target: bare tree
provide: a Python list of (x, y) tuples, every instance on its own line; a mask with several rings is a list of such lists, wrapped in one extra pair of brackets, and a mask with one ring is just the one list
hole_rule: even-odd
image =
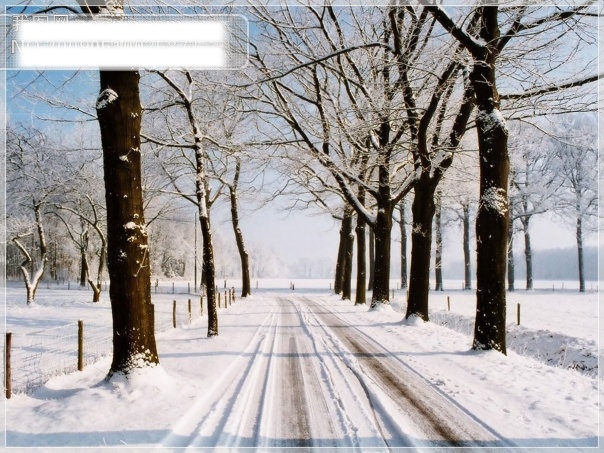
[[(9, 238), (24, 258), (19, 267), (26, 290), (28, 306), (34, 302), (37, 289), (45, 271), (48, 259), (48, 248), (46, 239), (45, 220), (46, 210), (51, 208), (61, 189), (61, 185), (56, 183), (57, 174), (53, 159), (57, 157), (52, 145), (44, 134), (37, 130), (21, 128), (18, 130), (9, 128), (7, 132), (7, 210)], [(30, 238), (30, 245), (25, 243), (24, 238)], [(33, 255), (37, 252), (38, 256)]]
[[(372, 229), (375, 235), (375, 270), (372, 301), (372, 307), (389, 301), (390, 243), (393, 209), (412, 187), (414, 179), (406, 149), (402, 144), (403, 128), (395, 131), (392, 126), (395, 114), (392, 108), (394, 96), (390, 74), (391, 56), (379, 49), (388, 38), (372, 26), (363, 28), (360, 20), (384, 20), (383, 12), (376, 8), (340, 9), (327, 6), (320, 8), (270, 10), (258, 7), (255, 11), (267, 39), (271, 39), (269, 50), (256, 44), (252, 58), (264, 82), (254, 95), (265, 113), (284, 126), (278, 131), (299, 144), (290, 146), (302, 155), (310, 156), (328, 171), (330, 179), (325, 182), (337, 189), (355, 211)], [(367, 164), (375, 177), (364, 183), (358, 176), (363, 164), (364, 156), (368, 156)], [(373, 213), (358, 198), (358, 186), (363, 186), (365, 194), (373, 200), (367, 206), (376, 206)], [(291, 69), (282, 71), (283, 61), (277, 66), (273, 56), (277, 46), (284, 51), (278, 52)], [(355, 30), (342, 26), (341, 20), (347, 15), (356, 18), (349, 23)], [(376, 68), (369, 67), (366, 62), (390, 60)], [(353, 37), (358, 44), (359, 32), (363, 42), (360, 46), (350, 44)], [(304, 64), (299, 56), (309, 56), (312, 63)]]
[[(155, 72), (166, 85), (178, 102), (172, 102), (155, 109), (164, 111), (168, 108), (176, 109), (176, 113), (182, 120), (188, 130), (183, 132), (184, 138), (175, 140), (173, 132), (168, 140), (161, 138), (145, 135), (146, 140), (157, 145), (162, 149), (175, 150), (175, 155), (181, 162), (175, 173), (169, 170), (167, 164), (162, 164), (176, 193), (194, 204), (197, 208), (203, 242), (203, 275), (202, 280), (206, 287), (208, 322), (208, 337), (218, 336), (218, 321), (216, 301), (216, 276), (210, 216), (210, 206), (217, 198), (211, 198), (206, 168), (207, 152), (203, 141), (209, 137), (204, 132), (195, 107), (194, 88), (195, 82), (190, 71), (184, 70), (176, 73), (162, 72)], [(179, 187), (180, 174), (183, 170), (192, 176), (193, 188), (193, 196), (187, 195), (191, 192)], [(168, 130), (173, 130), (176, 126), (167, 114), (162, 120), (168, 126)], [(219, 191), (215, 191), (215, 197), (219, 196)], [(160, 101), (163, 105), (166, 101)]]
[(553, 125), (556, 138), (552, 138), (551, 143), (554, 152), (548, 164), (558, 193), (557, 206), (560, 214), (566, 218), (571, 213), (574, 218), (577, 247), (579, 291), (585, 292), (585, 274), (583, 254), (583, 245), (585, 233), (596, 229), (598, 204), (597, 181), (598, 170), (597, 131), (595, 115), (587, 114), (576, 114), (565, 118)]
[[(526, 290), (533, 290), (533, 253), (531, 243), (530, 227), (533, 217), (546, 212), (552, 208), (553, 194), (550, 182), (550, 178), (546, 170), (547, 154), (549, 150), (545, 147), (546, 140), (543, 133), (538, 129), (528, 124), (512, 124), (511, 130), (510, 149), (511, 155), (510, 204), (514, 206), (510, 211), (510, 223), (518, 220), (522, 226), (522, 232), (524, 239), (524, 252), (526, 268)], [(513, 274), (508, 269), (508, 285)], [(510, 232), (513, 233), (513, 225), (510, 225)]]
[[(65, 203), (57, 205), (58, 212), (55, 213), (64, 225), (69, 235), (80, 251), (81, 253), (82, 270), (84, 281), (88, 283), (93, 292), (93, 302), (99, 302), (102, 290), (102, 281), (107, 254), (107, 245), (106, 228), (104, 215), (104, 207), (98, 201), (93, 199), (91, 195), (85, 195), (83, 200), (76, 201), (73, 205)], [(90, 272), (88, 257), (88, 247), (90, 240), (90, 228), (94, 231), (99, 241), (96, 276), (94, 280)], [(74, 232), (71, 224), (68, 219), (61, 215), (60, 211), (67, 212), (76, 218), (79, 228), (78, 232)]]
[[(563, 29), (577, 26), (576, 22), (589, 15), (589, 4), (552, 11), (545, 9), (532, 9), (527, 6), (507, 9), (504, 16), (508, 18), (505, 31), (501, 32), (499, 4), (478, 6), (474, 11), (478, 33), (475, 37), (473, 31), (458, 25), (441, 6), (426, 7), (445, 30), (458, 40), (471, 55), (473, 60), (473, 68), (470, 74), (477, 111), (476, 120), (480, 165), (480, 203), (476, 222), (477, 244), (477, 310), (473, 349), (496, 349), (506, 354), (505, 333), (505, 276), (508, 245), (509, 211), (507, 198), (509, 165), (506, 124), (501, 112), (496, 73), (500, 57), (506, 46), (516, 38), (525, 36), (523, 58), (532, 52), (559, 39), (560, 34), (546, 34), (558, 24)], [(525, 91), (524, 99), (544, 93), (540, 88)], [(574, 83), (559, 83), (553, 91), (574, 86)], [(539, 46), (531, 48), (530, 35), (541, 41)]]

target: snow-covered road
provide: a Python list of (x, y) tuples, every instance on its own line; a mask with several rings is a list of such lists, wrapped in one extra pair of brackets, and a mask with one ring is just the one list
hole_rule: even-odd
[(266, 447), (353, 446), (361, 445), (405, 447), (423, 445), (477, 446), (502, 445), (503, 441), (461, 409), (405, 364), (404, 358), (390, 353), (388, 349), (336, 314), (316, 298), (288, 296), (277, 297), (260, 305), (254, 304), (247, 316), (265, 316), (246, 347), (217, 378), (215, 388), (197, 399), (162, 441), (162, 445), (174, 447), (206, 447), (216, 445), (231, 447), (254, 446)]
[(107, 359), (78, 373), (53, 379), (32, 396), (18, 395), (7, 404), (7, 442), (8, 446), (57, 445), (86, 446), (115, 445), (181, 447), (193, 450), (199, 447), (344, 447), (362, 448), (470, 446), (488, 447), (511, 446), (597, 446), (597, 381), (574, 372), (550, 367), (520, 356), (469, 351), (467, 337), (437, 325), (402, 321), (400, 314), (389, 310), (368, 312), (366, 307), (355, 307), (334, 297), (285, 292), (270, 293), (244, 300), (220, 312), (220, 336), (211, 339), (205, 338), (205, 317), (158, 336), (158, 347), (162, 365), (127, 382), (101, 382), (108, 367)]

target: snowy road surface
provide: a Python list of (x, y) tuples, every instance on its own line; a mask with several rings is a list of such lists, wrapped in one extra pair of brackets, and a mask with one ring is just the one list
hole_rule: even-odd
[[(469, 446), (487, 447), (510, 446), (597, 446), (597, 381), (571, 371), (552, 368), (518, 356), (505, 357), (495, 352), (469, 352), (465, 337), (442, 327), (418, 322), (402, 322), (399, 313), (388, 311), (368, 312), (366, 307), (355, 307), (332, 296), (276, 293), (242, 301), (220, 312), (220, 336), (211, 339), (205, 338), (205, 318), (158, 336), (161, 366), (128, 382), (101, 382), (108, 365), (106, 360), (78, 374), (56, 378), (31, 397), (20, 394), (7, 405), (7, 446), (48, 445), (96, 446), (113, 445), (183, 447), (358, 447), (363, 448)], [(547, 389), (538, 387), (547, 381)]]
[(496, 437), (461, 410), (405, 365), (404, 361), (329, 310), (326, 306), (307, 298), (279, 297), (261, 307), (264, 318), (245, 350), (217, 380), (227, 391), (209, 393), (215, 398), (202, 396), (180, 420), (161, 444), (176, 447), (205, 447), (215, 445), (238, 447), (245, 446), (281, 447), (306, 446), (354, 446), (368, 442), (374, 445), (397, 446), (430, 445), (492, 445)]

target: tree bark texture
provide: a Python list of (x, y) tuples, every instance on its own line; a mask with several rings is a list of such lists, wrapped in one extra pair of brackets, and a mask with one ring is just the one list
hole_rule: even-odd
[(368, 278), (367, 289), (371, 291), (373, 290), (375, 274), (375, 237), (374, 232), (372, 226), (369, 229), (369, 240), (368, 238), (369, 246), (369, 276)]
[(139, 74), (135, 71), (100, 71), (101, 90), (96, 106), (102, 141), (107, 219), (107, 255), (110, 283), (109, 291), (113, 318), (113, 358), (109, 376), (117, 372), (128, 373), (133, 369), (159, 363), (154, 334), (154, 308), (151, 302), (148, 239), (143, 210), (140, 149), (141, 107), (139, 92)]
[(471, 272), (471, 262), (470, 239), (470, 216), (469, 203), (465, 203), (462, 205), (463, 213), (463, 240), (464, 262), (464, 290), (472, 290), (472, 285), (471, 281), (472, 277)]
[(412, 237), (411, 261), (407, 309), (405, 317), (417, 316), (425, 321), (429, 320), (428, 306), (431, 250), (432, 240), (432, 226), (435, 209), (434, 195), (435, 189), (434, 181), (424, 172), (416, 183), (414, 199), (412, 205)]
[(229, 186), (230, 191), (231, 211), (231, 219), (241, 263), (242, 281), (242, 288), (241, 297), (244, 298), (251, 295), (251, 288), (249, 264), (249, 255), (246, 249), (242, 232), (239, 225), (237, 188), (239, 180), (240, 170), (240, 161), (237, 160), (233, 184)]
[(579, 292), (585, 292), (586, 288), (585, 287), (584, 264), (583, 251), (583, 232), (581, 211), (581, 207), (579, 202), (577, 202), (577, 214), (576, 231), (576, 235), (578, 258), (579, 286)]
[(352, 231), (352, 217), (351, 220), (350, 232), (346, 239), (346, 244), (344, 262), (343, 276), (342, 287), (342, 300), (351, 300), (351, 293), (352, 271), (353, 263), (354, 241), (354, 235)]
[(532, 256), (532, 252), (530, 232), (530, 222), (531, 216), (526, 214), (522, 219), (525, 249), (526, 277), (526, 290), (533, 290), (533, 279)]
[[(355, 305), (359, 305), (366, 304), (366, 293), (367, 289), (366, 272), (366, 219), (361, 215), (357, 215), (355, 233), (356, 231), (357, 243), (357, 273), (356, 284)], [(358, 190), (358, 197), (361, 204), (365, 205), (366, 197), (365, 189), (361, 186)], [(366, 161), (365, 159), (360, 176), (361, 179), (364, 179), (364, 175), (366, 168)]]
[(374, 284), (371, 308), (376, 308), (379, 303), (389, 304), (389, 289), (391, 244), (392, 212), (391, 208), (387, 210), (383, 209), (378, 209), (374, 230), (375, 236), (375, 261)]
[(345, 280), (345, 274), (346, 256), (349, 238), (352, 233), (353, 210), (348, 206), (344, 208), (339, 237), (339, 244), (337, 260), (335, 273), (334, 290), (334, 294), (342, 294)]
[(80, 286), (85, 288), (89, 272), (88, 262), (87, 258), (88, 246), (88, 235), (86, 231), (82, 236), (82, 241), (80, 247)]
[(442, 252), (443, 248), (442, 241), (442, 197), (439, 189), (436, 195), (435, 204), (435, 218), (434, 216), (436, 238), (435, 243), (435, 291), (444, 291), (442, 268)]
[(514, 224), (513, 220), (514, 212), (514, 204), (511, 198), (509, 201), (509, 218), (510, 216), (509, 224), (508, 239), (507, 262), (507, 271), (508, 291), (515, 292), (515, 272), (514, 247)]
[(480, 199), (476, 222), (477, 254), (477, 307), (473, 345), (473, 349), (494, 349), (506, 354), (506, 293), (505, 289), (506, 261), (508, 246), (509, 216), (507, 190), (508, 186), (509, 162), (507, 139), (508, 134), (505, 122), (499, 110), (499, 98), (496, 86), (496, 76), (495, 69), (498, 53), (494, 44), (499, 39), (498, 6), (482, 6), (480, 36), (487, 43), (474, 57), (474, 67), (470, 76), (474, 87), (477, 109), (476, 122), (478, 139), (480, 170)]
[(363, 216), (357, 216), (356, 234), (357, 240), (357, 271), (356, 286), (355, 305), (366, 304), (367, 279), (366, 264), (366, 223)]
[(407, 267), (407, 242), (406, 219), (406, 204), (404, 198), (399, 204), (399, 212), (400, 218), (399, 222), (401, 241), (400, 259), (401, 267), (401, 289), (407, 288), (408, 284)]

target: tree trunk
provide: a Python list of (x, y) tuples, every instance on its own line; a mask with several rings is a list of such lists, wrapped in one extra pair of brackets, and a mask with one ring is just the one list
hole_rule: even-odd
[(239, 226), (237, 189), (240, 171), (240, 160), (237, 159), (233, 185), (229, 186), (230, 191), (231, 211), (231, 219), (241, 263), (242, 281), (242, 288), (241, 297), (244, 298), (251, 295), (251, 289), (249, 265), (249, 256), (244, 243), (243, 235)]
[(505, 121), (499, 110), (499, 98), (496, 86), (495, 64), (498, 56), (495, 44), (499, 36), (498, 13), (498, 6), (482, 6), (480, 36), (487, 44), (481, 48), (481, 55), (474, 55), (474, 66), (470, 76), (474, 87), (477, 110), (476, 121), (478, 140), (480, 171), (480, 200), (476, 223), (477, 253), (477, 305), (473, 349), (494, 349), (506, 354), (506, 299), (505, 282), (508, 241), (509, 216), (507, 195), (509, 168), (509, 159), (507, 145), (508, 134)]
[(85, 288), (86, 284), (89, 270), (88, 271), (87, 252), (83, 246), (80, 251), (80, 286)]
[(436, 234), (435, 247), (435, 291), (443, 291), (444, 289), (443, 285), (442, 264), (442, 198), (440, 190), (436, 193), (435, 203), (435, 219), (434, 217)]
[(367, 289), (366, 272), (366, 223), (364, 217), (359, 215), (357, 218), (356, 232), (357, 240), (357, 271), (356, 288), (355, 305), (366, 304), (366, 293)]
[(372, 226), (369, 229), (369, 275), (367, 287), (368, 290), (372, 291), (374, 287), (375, 271), (375, 236)]
[(389, 304), (389, 290), (391, 243), (392, 215), (392, 209), (386, 209), (379, 206), (374, 230), (375, 236), (375, 260), (374, 283), (371, 308), (375, 308), (380, 304)]
[(334, 290), (334, 294), (342, 294), (345, 278), (345, 274), (346, 256), (349, 239), (352, 231), (352, 224), (353, 210), (348, 206), (344, 207), (343, 217), (340, 230), (340, 238), (338, 252), (335, 275)]
[(89, 237), (87, 224), (83, 218), (80, 218), (80, 229), (81, 227), (80, 241), (79, 246), (80, 244), (80, 287), (85, 288), (88, 277), (89, 271), (87, 256), (89, 243)]
[(425, 171), (415, 185), (415, 192), (412, 207), (412, 239), (410, 280), (406, 318), (417, 316), (425, 321), (429, 320), (428, 306), (430, 265), (433, 217), (435, 213), (434, 191), (436, 187)]
[(401, 239), (401, 255), (400, 259), (401, 265), (401, 289), (406, 288), (408, 284), (407, 269), (407, 240), (405, 206), (405, 201), (406, 200), (402, 199), (399, 205), (399, 209), (400, 219), (399, 223)]
[(471, 275), (471, 262), (470, 239), (470, 216), (469, 203), (465, 203), (462, 205), (463, 213), (463, 240), (464, 262), (464, 290), (472, 290)]
[(514, 243), (513, 212), (513, 204), (510, 199), (509, 206), (510, 217), (509, 226), (508, 237), (507, 264), (507, 269), (508, 291), (515, 292), (515, 268), (514, 253), (513, 249), (514, 247)]
[(213, 243), (212, 238), (207, 186), (204, 161), (205, 155), (202, 143), (202, 136), (199, 130), (190, 105), (187, 105), (187, 111), (189, 115), (190, 123), (193, 128), (195, 140), (195, 157), (196, 173), (195, 184), (196, 196), (202, 239), (202, 259), (203, 263), (202, 272), (202, 280), (205, 279), (206, 289), (208, 321), (207, 336), (212, 337), (218, 335), (218, 317), (216, 295), (216, 276)]
[[(366, 274), (366, 219), (361, 215), (357, 215), (356, 227), (357, 245), (357, 273), (356, 286), (355, 305), (366, 304), (366, 293), (367, 289)], [(366, 200), (365, 195), (365, 187), (359, 186), (358, 193), (359, 202), (364, 205)], [(359, 176), (363, 180), (366, 167), (366, 158), (363, 161), (363, 168)]]
[(525, 248), (526, 275), (526, 290), (533, 290), (533, 282), (532, 259), (532, 253), (530, 233), (529, 226), (530, 228), (530, 220), (531, 216), (525, 216), (522, 218)]
[(37, 268), (30, 273), (27, 266), (33, 262), (31, 255), (26, 249), (20, 241), (21, 237), (25, 237), (30, 234), (13, 237), (12, 240), (22, 253), (25, 259), (19, 266), (26, 289), (26, 301), (27, 305), (33, 304), (39, 283), (44, 273), (47, 260), (47, 249), (44, 228), (42, 223), (41, 206), (34, 201), (33, 207), (37, 231), (39, 240), (40, 260)]
[(107, 251), (110, 285), (109, 289), (113, 319), (113, 359), (108, 377), (118, 372), (128, 374), (132, 369), (147, 366), (153, 366), (159, 363), (154, 334), (154, 308), (151, 301), (148, 241), (143, 210), (140, 145), (141, 107), (139, 92), (139, 74), (135, 71), (100, 71), (101, 90), (96, 106), (102, 141), (107, 217)]
[(579, 292), (585, 292), (584, 262), (583, 253), (583, 239), (582, 222), (582, 218), (580, 206), (579, 202), (577, 202), (577, 213), (576, 232), (576, 236), (578, 256), (579, 285)]
[[(346, 239), (346, 243), (344, 265), (342, 285), (342, 300), (351, 300), (351, 289), (352, 271), (354, 244), (354, 236), (352, 232), (352, 225), (351, 226), (351, 230), (349, 234)], [(350, 222), (352, 223), (352, 217)]]

